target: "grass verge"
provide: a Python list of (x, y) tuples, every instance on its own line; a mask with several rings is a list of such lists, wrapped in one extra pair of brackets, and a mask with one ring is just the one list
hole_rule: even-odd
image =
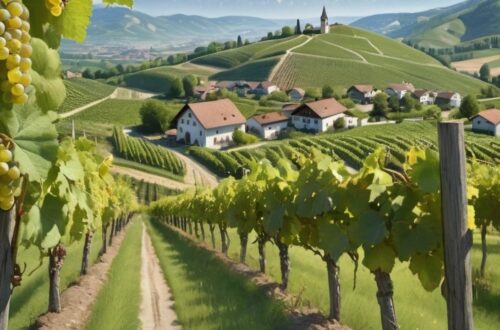
[[(33, 247), (28, 249), (19, 251), (19, 265), (26, 263), (28, 267), (23, 280), (22, 286), (15, 289), (12, 297), (10, 313), (9, 329), (16, 330), (27, 329), (35, 322), (38, 316), (46, 312), (48, 307), (48, 301), (49, 283), (47, 265), (47, 258), (45, 258), (43, 264), (32, 274), (28, 276), (39, 264), (39, 253), (37, 249)], [(62, 269), (60, 286), (62, 291), (66, 288), (79, 277), (83, 250), (83, 242), (77, 242), (67, 248), (67, 255)], [(100, 230), (94, 236), (90, 257), (91, 265), (96, 262), (101, 245), (102, 239)]]
[(86, 327), (89, 330), (93, 329), (122, 330), (128, 329), (133, 330), (140, 328), (139, 312), (141, 300), (140, 286), (141, 278), (141, 247), (142, 221), (137, 220), (131, 224), (118, 254), (114, 259), (108, 274), (108, 280), (100, 292), (92, 309), (92, 313)]
[(145, 172), (151, 174), (174, 180), (180, 182), (184, 182), (184, 178), (173, 174), (165, 170), (154, 167), (147, 165), (131, 161), (121, 158), (115, 157), (113, 161), (115, 165), (129, 168)]
[(148, 225), (148, 229), (166, 279), (175, 298), (175, 307), (179, 321), (184, 329), (216, 329), (220, 330), (227, 329), (289, 329), (288, 322), (281, 304), (268, 297), (260, 290), (241, 275), (233, 273), (211, 253), (198, 247), (192, 242), (170, 229), (152, 220)]

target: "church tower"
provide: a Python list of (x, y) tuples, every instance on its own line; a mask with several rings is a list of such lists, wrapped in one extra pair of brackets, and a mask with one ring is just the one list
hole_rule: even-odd
[(321, 32), (322, 34), (326, 34), (330, 32), (330, 28), (328, 20), (328, 16), (326, 12), (326, 8), (324, 5), (323, 10), (323, 12), (321, 16)]

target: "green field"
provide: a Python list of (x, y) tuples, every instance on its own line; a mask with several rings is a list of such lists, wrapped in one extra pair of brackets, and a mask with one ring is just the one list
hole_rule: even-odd
[(112, 94), (116, 87), (101, 83), (97, 81), (85, 79), (77, 79), (65, 80), (64, 83), (66, 87), (67, 96), (59, 111), (61, 113), (67, 112), (86, 105), (90, 103), (104, 98)]
[(267, 80), (274, 67), (279, 61), (279, 57), (270, 58), (261, 60), (253, 61), (247, 63), (230, 70), (220, 72), (213, 75), (210, 78), (214, 80), (239, 80), (258, 81), (262, 81)]
[[(446, 306), (439, 289), (430, 293), (424, 290), (416, 276), (412, 275), (405, 264), (397, 263), (391, 275), (394, 282), (394, 300), (397, 317), (401, 329), (446, 329)], [(364, 267), (360, 267), (356, 275), (356, 282), (354, 282), (354, 263), (347, 257), (342, 257), (340, 261), (340, 271), (342, 306), (341, 321), (353, 329), (380, 330), (380, 317), (376, 294), (377, 288), (372, 274)], [(290, 250), (291, 266), (289, 289), (292, 294), (300, 295), (300, 304), (305, 307), (318, 307), (324, 314), (328, 313), (329, 302), (326, 269), (323, 261), (318, 257), (302, 248), (292, 246)], [(497, 329), (500, 319), (500, 311), (497, 307), (500, 303), (500, 268), (495, 266), (500, 262), (500, 236), (493, 234), (488, 237), (489, 258), (487, 268), (487, 276), (492, 289), (488, 292), (474, 290), (474, 317), (476, 329), (489, 330)], [(269, 273), (275, 281), (280, 282), (281, 276), (278, 250), (274, 245), (267, 243), (266, 248), (267, 268)], [(239, 239), (235, 230), (229, 230), (231, 243), (228, 255), (235, 260), (239, 260)], [(259, 269), (259, 262), (256, 244), (249, 244), (248, 248), (247, 263), (254, 269)], [(481, 255), (479, 237), (476, 235), (472, 258), (472, 262), (475, 269), (479, 267)], [(220, 248), (220, 235), (216, 232), (216, 245)], [(256, 236), (250, 235), (249, 242), (254, 242)], [(208, 235), (205, 243), (210, 244)]]
[(175, 298), (175, 309), (179, 321), (183, 329), (198, 330), (214, 329), (223, 330), (231, 330), (235, 329), (252, 330), (290, 329), (281, 304), (267, 297), (263, 291), (259, 289), (242, 276), (232, 272), (209, 252), (196, 247), (192, 242), (166, 227), (156, 222), (152, 221), (148, 223), (148, 228), (166, 280)]
[(157, 93), (168, 93), (170, 89), (170, 85), (173, 80), (177, 78), (182, 79), (184, 76), (192, 74), (200, 78), (204, 81), (206, 81), (209, 75), (213, 73), (213, 70), (200, 67), (189, 63), (173, 66), (164, 66), (137, 72), (118, 77), (111, 78), (110, 81), (115, 81), (119, 78), (123, 79), (123, 84), (131, 88)]
[[(47, 266), (47, 258), (44, 258), (43, 264), (39, 266), (40, 261), (38, 250), (34, 247), (26, 250), (22, 248), (19, 252), (18, 261), (20, 265), (27, 264), (27, 270), (23, 278), (22, 285), (14, 290), (11, 303), (10, 312), (9, 329), (14, 330), (21, 330), (28, 329), (36, 320), (38, 316), (46, 312), (48, 307), (48, 300), (49, 284)], [(83, 241), (67, 247), (67, 253), (61, 273), (61, 281), (60, 286), (62, 291), (72, 284), (78, 278), (80, 274), (83, 246)], [(101, 234), (99, 230), (94, 236), (90, 257), (91, 264), (95, 263), (102, 244)]]
[(140, 265), (141, 255), (142, 225), (142, 221), (137, 219), (130, 226), (118, 254), (113, 261), (107, 276), (107, 281), (97, 296), (96, 301), (92, 309), (92, 313), (86, 326), (88, 330), (98, 329), (117, 330), (135, 330), (140, 328), (139, 312), (141, 300), (141, 269)]
[(108, 60), (100, 59), (70, 59), (62, 58), (63, 70), (79, 71), (83, 71), (87, 69), (94, 71), (99, 70), (109, 70), (116, 67), (119, 64), (125, 65), (134, 64), (140, 64), (140, 61), (121, 60), (117, 60), (107, 59)]

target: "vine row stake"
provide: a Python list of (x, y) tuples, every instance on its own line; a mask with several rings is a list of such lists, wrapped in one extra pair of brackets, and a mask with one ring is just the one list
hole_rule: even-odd
[(438, 127), (440, 160), (442, 208), (445, 274), (444, 292), (447, 303), (448, 330), (473, 330), (472, 295), (472, 276), (470, 256), (472, 245), (472, 231), (468, 229), (467, 212), (466, 158), (464, 140), (464, 126), (462, 122), (453, 121), (441, 122)]

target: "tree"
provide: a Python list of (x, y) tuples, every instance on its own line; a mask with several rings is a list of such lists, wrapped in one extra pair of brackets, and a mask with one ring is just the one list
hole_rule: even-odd
[(93, 73), (90, 69), (86, 68), (88, 69), (85, 69), (82, 73), (82, 77), (88, 79), (94, 79), (95, 77)]
[(417, 102), (410, 93), (406, 93), (403, 98), (402, 102), (404, 107), (404, 111), (407, 112), (408, 112), (412, 111), (415, 107), (417, 103)]
[(394, 95), (390, 97), (388, 103), (389, 108), (393, 111), (396, 112), (400, 111), (400, 99), (395, 95)]
[(346, 127), (346, 125), (345, 118), (342, 117), (338, 119), (334, 122), (334, 128), (337, 129), (342, 129)]
[(198, 80), (196, 76), (192, 75), (188, 75), (183, 78), (183, 87), (185, 94), (186, 98), (193, 97), (194, 95), (194, 90), (195, 88), (198, 84)]
[(322, 89), (322, 96), (324, 99), (331, 98), (334, 96), (334, 89), (329, 85), (325, 85)]
[(289, 26), (285, 26), (282, 28), (281, 35), (283, 37), (288, 37), (293, 35), (294, 34), (293, 29)]
[(273, 36), (273, 32), (268, 32), (267, 37), (267, 39), (270, 39), (268, 40), (273, 39), (274, 35)]
[(183, 84), (180, 78), (175, 78), (171, 83), (170, 90), (170, 94), (169, 96), (174, 98), (178, 98), (182, 97), (185, 93), (183, 86)]
[(162, 133), (166, 131), (170, 125), (171, 120), (173, 119), (173, 115), (165, 103), (161, 101), (157, 100), (147, 100), (141, 107), (139, 112), (141, 117), (142, 126), (141, 128), (144, 132), (149, 133)]
[(387, 100), (387, 94), (383, 93), (378, 93), (373, 99), (373, 109), (370, 114), (370, 116), (378, 118), (387, 116), (386, 115), (389, 107)]
[(321, 90), (318, 88), (307, 88), (305, 91), (305, 96), (312, 99), (317, 99), (321, 98), (322, 94), (321, 95)]
[(312, 24), (308, 23), (305, 25), (304, 32), (309, 32), (313, 30), (314, 28)]
[(301, 24), (299, 19), (297, 19), (297, 21), (295, 29), (295, 34), (298, 35), (302, 34)]
[(238, 48), (243, 46), (243, 41), (241, 36), (239, 35), (238, 34), (237, 42), (237, 46)]
[(482, 65), (479, 72), (480, 79), (486, 82), (489, 82), (491, 78), (490, 67), (488, 63), (486, 63)]
[(471, 95), (467, 95), (462, 101), (461, 105), (459, 110), (462, 117), (463, 118), (470, 118), (475, 115), (479, 113), (480, 109), (480, 106), (475, 96)]

